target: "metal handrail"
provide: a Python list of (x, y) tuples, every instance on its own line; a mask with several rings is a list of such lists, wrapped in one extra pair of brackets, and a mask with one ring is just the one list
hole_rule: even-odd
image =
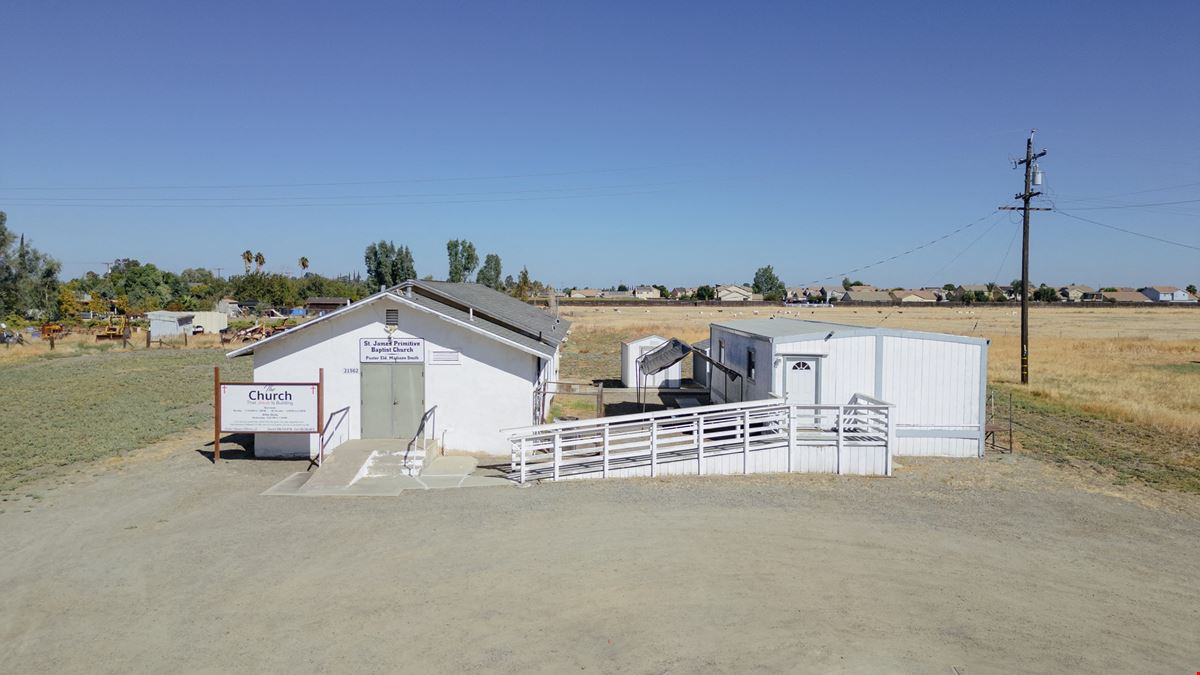
[(405, 460), (406, 462), (418, 439), (421, 439), (421, 448), (423, 453), (427, 451), (428, 447), (425, 441), (427, 436), (424, 432), (426, 426), (426, 422), (430, 422), (433, 437), (436, 438), (436, 411), (438, 406), (436, 405), (426, 411), (422, 416), (415, 434), (406, 447), (405, 454)]
[[(350, 407), (348, 406), (335, 411), (330, 414), (323, 428), (324, 430), (319, 440), (319, 451), (317, 461), (317, 466), (320, 467), (323, 463), (325, 453), (325, 449), (328, 443), (332, 438), (334, 433), (348, 417)], [(335, 415), (341, 415), (337, 425), (333, 425), (333, 420)]]

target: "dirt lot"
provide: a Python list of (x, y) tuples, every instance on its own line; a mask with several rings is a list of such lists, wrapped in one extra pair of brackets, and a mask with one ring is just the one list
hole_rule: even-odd
[(1059, 468), (1017, 455), (974, 460), (906, 460), (894, 479), (775, 476), (616, 481), (405, 493), (395, 498), (286, 498), (257, 494), (301, 466), (291, 462), (229, 461), (214, 467), (199, 453), (203, 437), (199, 433), (150, 448), (105, 469), (44, 487), (42, 499), (5, 502), (0, 518), (0, 659), (7, 672), (465, 672), (478, 671), (731, 672), (920, 670), (929, 672), (1100, 671), (1194, 672), (1200, 662), (1200, 499), (1127, 485), (1116, 493), (1108, 476)]

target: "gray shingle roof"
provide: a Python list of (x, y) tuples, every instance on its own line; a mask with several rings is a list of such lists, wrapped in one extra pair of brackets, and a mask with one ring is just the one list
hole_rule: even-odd
[(569, 321), (561, 320), (542, 309), (480, 284), (412, 280), (395, 288), (401, 290), (411, 285), (417, 294), (436, 299), (443, 304), (458, 304), (463, 311), (470, 308), (492, 321), (501, 324), (506, 324), (516, 331), (526, 333), (529, 337), (553, 347), (559, 345), (566, 338), (570, 325)]

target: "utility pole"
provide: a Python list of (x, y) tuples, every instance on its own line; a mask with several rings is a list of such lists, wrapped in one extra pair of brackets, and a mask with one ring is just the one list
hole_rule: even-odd
[(1036, 129), (1032, 129), (1028, 138), (1025, 158), (1014, 163), (1014, 167), (1024, 165), (1025, 171), (1023, 192), (1014, 196), (1023, 202), (1022, 207), (1000, 206), (1000, 210), (1021, 210), (1023, 214), (1023, 231), (1021, 293), (1021, 383), (1026, 386), (1029, 382), (1028, 355), (1029, 330), (1028, 324), (1030, 211), (1049, 211), (1049, 208), (1030, 207), (1030, 203), (1033, 197), (1039, 196), (1041, 192), (1032, 190), (1033, 186), (1041, 184), (1041, 172), (1036, 170), (1036, 160), (1048, 154), (1045, 149), (1035, 154), (1033, 150), (1033, 139)]

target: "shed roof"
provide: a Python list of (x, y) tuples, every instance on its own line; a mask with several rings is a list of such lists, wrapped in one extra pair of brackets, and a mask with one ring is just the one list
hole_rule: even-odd
[(767, 338), (772, 342), (788, 342), (815, 339), (830, 339), (840, 337), (851, 337), (869, 335), (880, 335), (985, 345), (990, 343), (989, 339), (950, 334), (864, 326), (812, 320), (804, 320), (785, 318), (757, 318), (752, 319), (715, 322), (711, 325), (747, 335)]

